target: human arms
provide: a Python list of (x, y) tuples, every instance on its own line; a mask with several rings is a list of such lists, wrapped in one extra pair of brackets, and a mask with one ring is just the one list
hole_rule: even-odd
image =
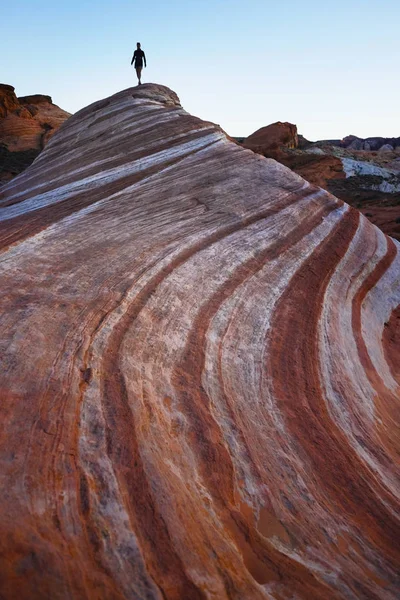
[(146, 57), (144, 52), (143, 51), (144, 66), (147, 67), (146, 61)]
[(136, 55), (136, 50), (135, 50), (131, 61), (131, 65), (132, 65), (135, 59)]

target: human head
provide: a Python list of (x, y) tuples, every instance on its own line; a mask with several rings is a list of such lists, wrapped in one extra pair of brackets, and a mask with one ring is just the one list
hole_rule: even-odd
[(137, 49), (140, 49), (141, 45), (138, 41), (137, 44)]

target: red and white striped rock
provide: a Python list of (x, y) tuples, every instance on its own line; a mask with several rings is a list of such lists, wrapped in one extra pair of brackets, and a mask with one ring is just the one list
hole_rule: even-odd
[(82, 110), (67, 121), (30, 168), (0, 190), (1, 289), (0, 518), (0, 596), (6, 599), (277, 599), (396, 599), (399, 580), (399, 483), (400, 271), (399, 246), (355, 210), (276, 163), (236, 145), (216, 126), (186, 114), (171, 90), (151, 84), (129, 89)]

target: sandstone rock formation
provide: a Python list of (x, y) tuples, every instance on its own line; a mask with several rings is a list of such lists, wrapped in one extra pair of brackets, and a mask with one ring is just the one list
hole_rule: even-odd
[(246, 138), (244, 142), (245, 147), (264, 154), (273, 150), (275, 151), (283, 147), (290, 148), (296, 148), (298, 145), (297, 126), (287, 122), (277, 122), (258, 130)]
[(360, 138), (354, 135), (349, 135), (341, 139), (320, 140), (318, 143), (327, 145), (331, 145), (350, 150), (371, 152), (372, 151), (379, 151), (384, 145), (390, 145), (395, 150), (400, 150), (400, 137), (384, 138), (386, 137), (378, 137)]
[(399, 246), (354, 209), (280, 165), (231, 142), (219, 127), (186, 114), (173, 91), (147, 83), (98, 102), (71, 117), (28, 170), (0, 190), (1, 287), (0, 454), (0, 597), (6, 600), (66, 599), (269, 600), (396, 599), (399, 581), (399, 437), (400, 331)]
[(26, 168), (36, 157), (65, 120), (71, 115), (53, 104), (50, 96), (34, 95), (17, 98), (13, 87), (5, 84), (0, 84), (0, 184), (9, 180)]
[(5, 84), (0, 84), (0, 118), (4, 118), (10, 113), (14, 112), (20, 108), (20, 104), (15, 94), (15, 87)]

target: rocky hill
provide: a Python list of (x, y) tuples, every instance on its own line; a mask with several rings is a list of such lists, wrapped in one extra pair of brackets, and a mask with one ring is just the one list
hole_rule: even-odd
[(53, 104), (50, 96), (40, 95), (34, 95), (16, 98), (14, 87), (4, 84), (0, 84), (0, 185), (10, 180), (16, 175), (20, 173), (30, 165), (64, 121), (71, 115)]
[(399, 501), (400, 267), (399, 244), (385, 235), (356, 210), (281, 165), (232, 142), (219, 127), (185, 113), (173, 91), (147, 83), (102, 100), (73, 115), (54, 136), (31, 167), (0, 190), (1, 305), (0, 434), (0, 598), (7, 600), (69, 599), (246, 600), (397, 599), (400, 558)]

